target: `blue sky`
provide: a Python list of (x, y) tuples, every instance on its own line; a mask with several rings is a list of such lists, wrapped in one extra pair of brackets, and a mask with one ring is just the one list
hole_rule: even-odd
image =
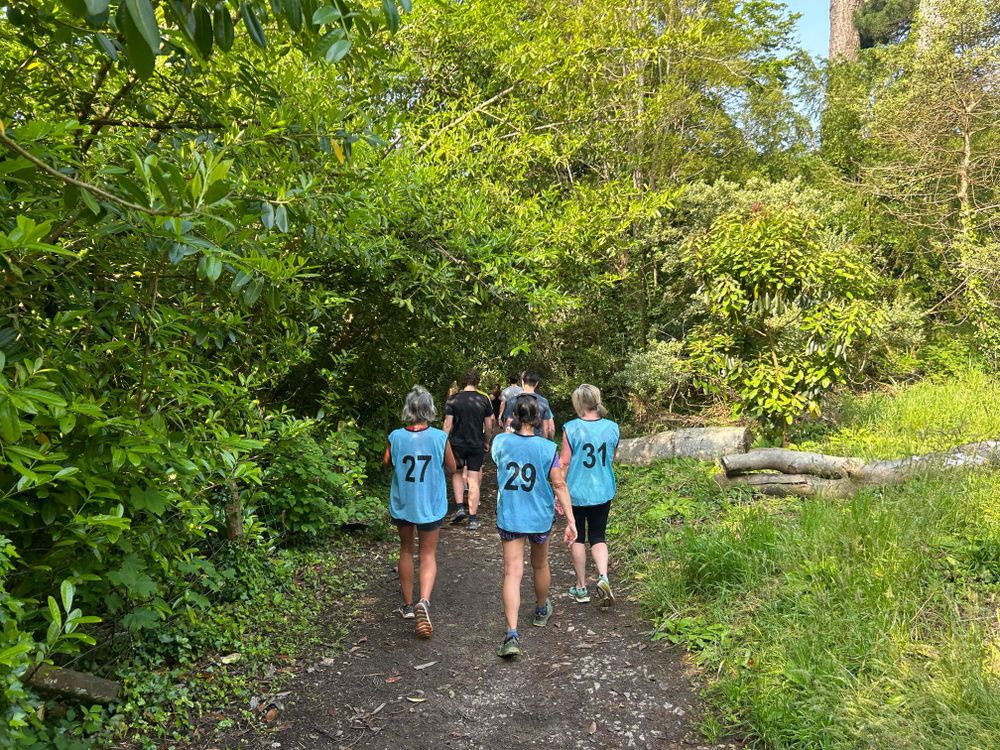
[(786, 0), (786, 4), (793, 12), (800, 13), (801, 17), (798, 22), (800, 39), (804, 48), (812, 54), (825, 57), (828, 51), (829, 23), (829, 0)]

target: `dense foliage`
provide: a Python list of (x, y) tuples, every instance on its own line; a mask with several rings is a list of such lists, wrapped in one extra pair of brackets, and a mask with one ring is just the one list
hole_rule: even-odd
[[(114, 676), (138, 653), (166, 662), (186, 657), (171, 628), (255, 595), (249, 580), (284, 546), (300, 548), (346, 524), (374, 524), (382, 515), (366, 480), (406, 388), (419, 380), (439, 394), (470, 363), (495, 373), (528, 365), (540, 370), (561, 422), (571, 390), (581, 381), (600, 383), (616, 416), (629, 423), (691, 416), (738, 417), (793, 436), (823, 412), (830, 392), (962, 367), (972, 357), (993, 367), (1000, 351), (1000, 254), (997, 243), (998, 115), (996, 1), (866, 2), (856, 22), (873, 41), (858, 63), (824, 69), (795, 48), (793, 18), (774, 0), (657, 0), (554, 2), (269, 1), (18, 0), (3, 7), (0, 23), (0, 305), (0, 743), (45, 747), (99, 730), (103, 713), (90, 709), (65, 721), (45, 717), (42, 698), (25, 685), (34, 667), (48, 660)], [(824, 95), (818, 135), (807, 108)]]

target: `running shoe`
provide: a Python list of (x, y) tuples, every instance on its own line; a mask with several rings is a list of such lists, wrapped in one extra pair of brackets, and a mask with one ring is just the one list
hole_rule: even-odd
[(569, 595), (578, 603), (587, 603), (592, 601), (586, 586), (581, 587), (573, 586), (568, 591)]
[(451, 525), (456, 525), (460, 524), (468, 517), (468, 513), (464, 505), (458, 506), (458, 508), (451, 521)]
[(403, 619), (413, 619), (415, 616), (415, 609), (413, 604), (404, 604), (399, 610)]
[(547, 624), (553, 613), (554, 609), (551, 599), (547, 599), (543, 607), (536, 607), (533, 622), (534, 627), (545, 627)]
[(469, 531), (476, 531), (479, 526), (479, 522), (477, 518), (469, 516), (470, 518), (467, 527)]
[(597, 588), (601, 607), (612, 607), (615, 603), (615, 597), (608, 579), (607, 575), (603, 575), (598, 577)]
[(504, 640), (498, 652), (498, 656), (505, 658), (512, 658), (520, 655), (521, 651), (518, 636), (507, 636)]
[(431, 639), (433, 632), (433, 628), (429, 612), (429, 602), (422, 599), (414, 606), (416, 623), (415, 625), (417, 634), (420, 638), (427, 639)]

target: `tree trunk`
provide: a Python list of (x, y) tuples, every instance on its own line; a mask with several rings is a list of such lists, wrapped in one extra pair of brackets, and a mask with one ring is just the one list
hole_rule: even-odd
[(929, 471), (961, 468), (1000, 467), (1000, 440), (970, 443), (947, 451), (889, 460), (872, 461), (781, 449), (761, 449), (738, 455), (725, 456), (720, 461), (723, 471), (716, 479), (723, 486), (748, 486), (764, 494), (809, 496), (820, 494), (835, 497), (847, 497), (865, 486), (899, 484)]
[(860, 35), (854, 23), (854, 16), (862, 4), (864, 0), (830, 0), (830, 32), (829, 59), (831, 63), (839, 61), (853, 62), (857, 60), (860, 47)]
[(617, 461), (624, 464), (647, 465), (656, 460), (675, 458), (694, 458), (704, 460), (714, 460), (730, 454), (745, 452), (748, 448), (751, 441), (751, 434), (747, 427), (708, 427), (683, 429), (663, 432), (649, 436), (622, 440), (618, 446)]
[(920, 0), (918, 11), (918, 48), (921, 52), (929, 50), (944, 23), (942, 4), (941, 0)]
[(117, 702), (121, 687), (119, 683), (100, 678), (90, 674), (42, 664), (25, 679), (26, 684), (40, 690), (71, 697), (82, 702), (106, 704)]
[(243, 516), (241, 500), (239, 490), (237, 484), (234, 480), (228, 480), (228, 496), (225, 506), (225, 518), (227, 535), (227, 539), (231, 542), (242, 542), (244, 538)]

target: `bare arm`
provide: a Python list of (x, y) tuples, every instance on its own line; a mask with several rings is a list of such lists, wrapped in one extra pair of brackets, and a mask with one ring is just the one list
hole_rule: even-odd
[(562, 443), (560, 455), (560, 463), (566, 473), (568, 473), (568, 469), (570, 465), (572, 455), (572, 451), (566, 434), (564, 431), (562, 438)]
[(552, 486), (557, 499), (567, 519), (567, 525), (564, 534), (564, 540), (567, 544), (571, 544), (577, 539), (577, 531), (573, 514), (571, 500), (565, 481), (564, 475), (561, 468), (553, 466), (549, 473), (549, 480)]
[(546, 439), (550, 439), (554, 437), (555, 432), (554, 419), (549, 418), (545, 420), (543, 424), (543, 435)]
[(445, 470), (449, 475), (455, 473), (456, 469), (456, 463), (450, 443), (446, 443), (446, 449), (444, 455), (444, 461), (443, 461)]
[(453, 416), (449, 414), (445, 416), (442, 428), (445, 433), (450, 435), (450, 432), (453, 426)]
[(391, 445), (387, 445), (384, 453), (383, 460), (383, 464), (386, 469), (392, 466)]

